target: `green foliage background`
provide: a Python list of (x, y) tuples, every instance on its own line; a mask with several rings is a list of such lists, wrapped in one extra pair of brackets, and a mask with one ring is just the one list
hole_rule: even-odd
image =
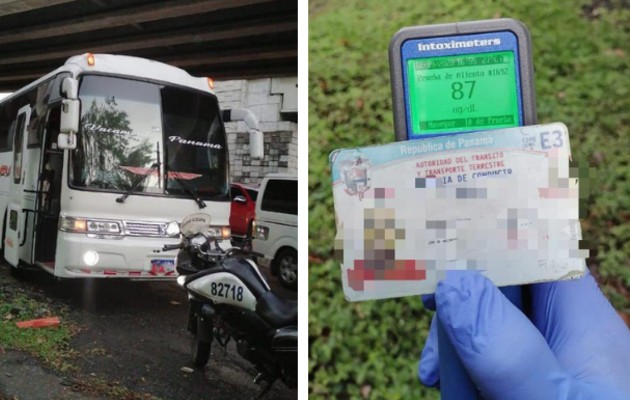
[(387, 48), (392, 35), (404, 26), (507, 17), (519, 19), (529, 27), (533, 41), (538, 114), (540, 123), (562, 121), (569, 127), (574, 158), (583, 166), (582, 186), (586, 186), (585, 175), (589, 175), (590, 194), (582, 203), (586, 212), (582, 227), (592, 255), (587, 263), (620, 314), (630, 314), (630, 151), (630, 4), (625, 0), (574, 1), (454, 0), (435, 1), (381, 0), (316, 0), (309, 4), (309, 316), (309, 392), (313, 399), (343, 398), (398, 399), (403, 398), (438, 399), (438, 392), (419, 385), (416, 376), (417, 360), (428, 330), (430, 313), (424, 310), (418, 297), (375, 302), (347, 303), (342, 294), (339, 265), (331, 258), (335, 227), (328, 154), (338, 148), (393, 142), (393, 129)]

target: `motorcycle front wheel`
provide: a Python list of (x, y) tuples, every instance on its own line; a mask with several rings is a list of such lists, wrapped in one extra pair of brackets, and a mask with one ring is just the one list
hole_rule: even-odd
[(210, 356), (211, 346), (211, 342), (207, 338), (211, 328), (211, 325), (209, 321), (198, 316), (197, 315), (196, 324), (196, 329), (193, 331), (191, 339), (191, 352), (193, 364), (196, 367), (201, 369), (204, 368), (208, 361)]

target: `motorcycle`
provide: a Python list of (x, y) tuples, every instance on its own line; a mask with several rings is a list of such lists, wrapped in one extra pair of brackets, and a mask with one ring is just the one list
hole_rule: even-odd
[(212, 342), (216, 342), (225, 349), (230, 340), (235, 340), (238, 353), (254, 365), (258, 373), (253, 382), (267, 381), (267, 385), (256, 398), (264, 396), (278, 378), (289, 388), (297, 387), (297, 302), (279, 297), (272, 291), (256, 265), (241, 249), (234, 247), (224, 251), (218, 244), (218, 239), (222, 234), (219, 227), (210, 226), (210, 216), (200, 213), (187, 216), (180, 225), (181, 241), (175, 245), (164, 245), (162, 251), (179, 249), (176, 261), (177, 283), (187, 291), (190, 305), (188, 330), (191, 334), (192, 362), (198, 368), (203, 368), (209, 360)]

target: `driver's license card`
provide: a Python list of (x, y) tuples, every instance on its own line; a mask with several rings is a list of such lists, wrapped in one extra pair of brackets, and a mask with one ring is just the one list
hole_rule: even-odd
[(451, 271), (479, 270), (499, 286), (514, 285), (579, 277), (584, 274), (587, 251), (580, 250), (579, 199), (577, 168), (571, 168), (568, 130), (562, 123), (445, 136), (362, 148), (337, 150), (330, 155), (336, 220), (335, 252), (341, 263), (343, 289), (348, 300), (354, 301), (433, 293), (438, 281)]

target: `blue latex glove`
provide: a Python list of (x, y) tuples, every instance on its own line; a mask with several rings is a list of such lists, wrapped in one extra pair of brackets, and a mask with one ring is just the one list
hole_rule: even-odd
[[(439, 311), (437, 315), (462, 362), (484, 399), (537, 400), (565, 400), (586, 399), (625, 400), (630, 399), (630, 331), (601, 292), (590, 273), (578, 280), (531, 285), (533, 308), (531, 321), (509, 302), (489, 280), (478, 273), (473, 272), (463, 275), (452, 275), (438, 284), (434, 299), (425, 299), (429, 307), (433, 300)], [(439, 356), (437, 345), (436, 323), (433, 319), (428, 339), (423, 350), (418, 370), (419, 379), (428, 386), (439, 384)]]

